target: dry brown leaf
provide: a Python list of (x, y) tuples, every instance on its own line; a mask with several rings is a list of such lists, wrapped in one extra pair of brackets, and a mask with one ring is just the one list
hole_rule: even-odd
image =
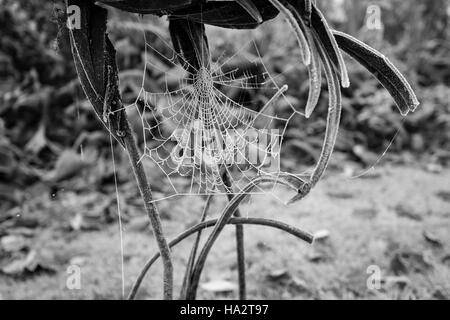
[(214, 280), (209, 282), (208, 282), (201, 285), (201, 287), (203, 290), (215, 293), (226, 293), (235, 291), (237, 287), (235, 283), (225, 280)]

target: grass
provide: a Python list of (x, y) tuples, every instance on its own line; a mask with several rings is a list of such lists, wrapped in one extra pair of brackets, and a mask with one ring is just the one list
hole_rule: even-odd
[[(275, 218), (314, 232), (325, 229), (330, 232), (330, 238), (310, 246), (278, 231), (262, 227), (246, 226), (247, 289), (249, 297), (267, 299), (338, 299), (349, 298), (366, 299), (449, 298), (450, 269), (447, 263), (450, 247), (450, 208), (449, 203), (435, 195), (449, 188), (450, 173), (448, 169), (438, 175), (426, 172), (416, 167), (400, 167), (384, 166), (376, 169), (381, 175), (376, 179), (343, 179), (340, 172), (330, 173), (302, 203), (285, 207), (276, 198), (256, 196), (240, 209), (244, 217), (258, 214), (265, 218)], [(60, 223), (53, 223), (51, 227), (42, 229), (35, 241), (35, 246), (51, 253), (59, 271), (54, 275), (38, 275), (19, 280), (0, 275), (0, 293), (3, 298), (56, 298), (109, 299), (121, 298), (121, 280), (119, 234), (115, 223), (99, 231), (76, 233), (62, 232)], [(226, 229), (209, 256), (201, 283), (225, 278), (237, 284), (234, 230), (231, 226)], [(148, 231), (135, 231), (127, 222), (124, 228), (126, 289), (130, 289), (132, 283), (148, 257), (158, 249), (148, 241)], [(183, 197), (161, 205), (167, 231), (170, 239), (184, 229), (196, 223), (198, 218), (195, 214), (201, 206), (197, 197)], [(432, 270), (395, 275), (391, 263), (395, 252), (412, 251), (429, 258)], [(82, 289), (71, 291), (65, 288), (66, 269), (73, 257), (82, 257)], [(161, 265), (156, 264), (151, 274), (146, 278), (138, 298), (160, 298)], [(173, 251), (176, 291), (181, 283), (191, 244), (186, 241)], [(378, 291), (367, 290), (366, 285), (368, 265), (377, 265), (381, 268), (382, 288)], [(45, 221), (52, 221), (55, 214), (64, 210), (63, 202), (54, 201), (49, 209), (40, 213)], [(399, 205), (410, 207), (421, 216), (419, 220), (397, 215), (395, 209)], [(237, 290), (227, 295), (215, 294), (200, 289), (198, 298), (237, 298)], [(428, 243), (422, 235), (425, 230), (438, 236), (443, 245), (440, 249)], [(219, 211), (227, 201), (225, 197), (218, 197), (211, 206), (211, 213)], [(401, 281), (400, 276), (409, 279), (405, 286)]]

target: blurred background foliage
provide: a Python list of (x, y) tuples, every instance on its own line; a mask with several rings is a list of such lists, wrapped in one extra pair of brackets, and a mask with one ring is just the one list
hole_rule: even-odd
[[(421, 104), (418, 110), (403, 120), (396, 110), (392, 99), (376, 80), (356, 63), (347, 58), (352, 83), (351, 87), (343, 90), (343, 113), (342, 127), (336, 147), (338, 159), (358, 161), (368, 166), (387, 148), (394, 136), (398, 132), (388, 156), (401, 163), (425, 156), (444, 166), (450, 159), (450, 1), (446, 0), (381, 0), (377, 1), (336, 0), (319, 2), (334, 28), (347, 32), (371, 45), (385, 54), (407, 77), (416, 91)], [(78, 152), (83, 143), (96, 146), (96, 154), (107, 154), (108, 139), (83, 96), (74, 69), (65, 31), (58, 28), (57, 20), (64, 19), (63, 6), (58, 2), (31, 0), (0, 0), (0, 182), (22, 185), (41, 179), (49, 179), (48, 172), (67, 150)], [(143, 27), (152, 33), (167, 36), (163, 19), (145, 18), (146, 23), (138, 28), (128, 15), (116, 11), (110, 13), (109, 30), (117, 49), (124, 97), (124, 101), (133, 101), (140, 86), (144, 62), (144, 43), (141, 32), (133, 32)], [(282, 20), (278, 19), (275, 23), (268, 23), (256, 31), (255, 37), (265, 62), (283, 83), (299, 90), (289, 90), (289, 99), (300, 108), (305, 105), (308, 91), (307, 71), (299, 62), (297, 48), (286, 44)], [(304, 163), (311, 164), (319, 153), (324, 129), (327, 106), (325, 91), (319, 106), (311, 119), (295, 118), (286, 135), (289, 151)], [(225, 49), (236, 44), (232, 31), (216, 30), (210, 44)], [(367, 8), (374, 4), (381, 8), (381, 26), (376, 30), (370, 30), (367, 23), (371, 16)], [(147, 39), (160, 52), (166, 50), (157, 37)], [(149, 70), (148, 75), (151, 81), (149, 89), (156, 88), (158, 74)], [(299, 160), (286, 161), (286, 167), (296, 167)], [(278, 105), (279, 111), (288, 110), (287, 106)], [(132, 122), (137, 120), (130, 115)]]

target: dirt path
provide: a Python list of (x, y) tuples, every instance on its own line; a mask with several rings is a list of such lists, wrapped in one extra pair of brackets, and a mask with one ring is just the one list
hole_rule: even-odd
[[(350, 179), (341, 173), (330, 173), (304, 201), (287, 207), (272, 196), (254, 196), (242, 209), (243, 215), (276, 218), (313, 232), (319, 231), (325, 238), (310, 246), (278, 231), (262, 227), (246, 227), (246, 239), (249, 298), (285, 298), (303, 299), (318, 298), (450, 298), (450, 170), (446, 169), (438, 174), (429, 173), (419, 168), (386, 167), (377, 168), (375, 173), (363, 179)], [(40, 229), (32, 244), (46, 259), (51, 260), (56, 269), (54, 274), (40, 273), (18, 279), (0, 274), (0, 297), (18, 299), (73, 298), (120, 298), (122, 294), (121, 257), (120, 241), (117, 223), (112, 223), (100, 231), (72, 233), (50, 227)], [(156, 249), (143, 220), (136, 219), (124, 225), (124, 262), (125, 290), (128, 291), (144, 262)], [(222, 280), (236, 281), (233, 228), (228, 228), (218, 241), (207, 262), (203, 282)], [(197, 197), (187, 197), (160, 204), (169, 219), (164, 222), (171, 238), (197, 221), (202, 205)], [(138, 298), (161, 298), (161, 269), (158, 263), (146, 279)], [(191, 243), (185, 243), (174, 249), (176, 280), (180, 282)], [(68, 290), (66, 283), (69, 276), (66, 269), (71, 265), (79, 266), (81, 273), (81, 290)], [(369, 290), (366, 285), (369, 265), (380, 272), (382, 287), (378, 290)], [(234, 298), (236, 291), (226, 294), (218, 294), (201, 289), (200, 298)], [(216, 215), (225, 202), (224, 197), (218, 197), (211, 209), (211, 216)], [(285, 190), (278, 190), (275, 194), (284, 200), (288, 198)]]

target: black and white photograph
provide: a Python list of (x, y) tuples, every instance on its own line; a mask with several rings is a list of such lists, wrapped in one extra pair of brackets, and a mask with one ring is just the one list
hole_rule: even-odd
[(450, 300), (450, 0), (0, 0), (0, 300), (147, 300), (149, 308), (161, 300), (177, 300), (164, 305), (167, 319), (231, 319), (235, 317), (273, 319), (287, 302), (339, 300)]

